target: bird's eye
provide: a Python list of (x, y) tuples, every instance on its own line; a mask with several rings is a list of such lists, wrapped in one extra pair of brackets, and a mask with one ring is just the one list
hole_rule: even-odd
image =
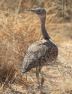
[(40, 11), (39, 9), (38, 13), (42, 12)]

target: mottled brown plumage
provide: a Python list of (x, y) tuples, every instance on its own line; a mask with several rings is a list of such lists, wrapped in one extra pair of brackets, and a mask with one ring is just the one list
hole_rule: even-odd
[(41, 40), (32, 44), (28, 49), (28, 50), (24, 58), (23, 65), (23, 72), (27, 72), (33, 68), (36, 68), (38, 66), (43, 66), (50, 65), (54, 64), (54, 63), (56, 60), (58, 54), (58, 50), (55, 44), (50, 40), (43, 40), (45, 39)]

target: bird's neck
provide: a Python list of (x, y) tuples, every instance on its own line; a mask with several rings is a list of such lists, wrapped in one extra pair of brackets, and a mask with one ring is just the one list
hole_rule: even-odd
[(41, 31), (44, 39), (49, 40), (50, 38), (49, 34), (47, 32), (45, 25), (45, 21), (46, 17), (45, 19), (41, 19)]

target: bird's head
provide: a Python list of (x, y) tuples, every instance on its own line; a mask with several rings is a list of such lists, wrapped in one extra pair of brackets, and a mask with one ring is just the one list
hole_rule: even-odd
[(29, 11), (33, 11), (32, 12), (37, 14), (38, 15), (40, 19), (45, 19), (46, 17), (46, 10), (43, 8), (39, 8), (41, 7), (37, 8), (29, 9)]

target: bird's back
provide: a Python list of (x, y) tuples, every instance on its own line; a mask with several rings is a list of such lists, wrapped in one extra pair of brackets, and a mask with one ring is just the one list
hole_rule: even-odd
[(58, 49), (56, 45), (52, 42), (50, 40), (46, 41), (47, 40), (43, 40), (39, 41), (31, 45), (28, 49), (26, 54), (24, 58), (23, 65), (23, 72), (26, 72), (33, 68), (34, 68), (40, 65), (41, 66), (43, 66), (48, 65), (53, 63), (51, 62), (54, 62), (57, 57), (58, 53)]

